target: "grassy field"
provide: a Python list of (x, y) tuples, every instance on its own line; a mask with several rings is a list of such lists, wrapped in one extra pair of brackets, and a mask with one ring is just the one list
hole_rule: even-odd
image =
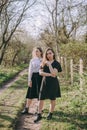
[(28, 66), (27, 64), (24, 64), (19, 66), (13, 67), (6, 67), (6, 68), (2, 66), (0, 66), (0, 87), (2, 87), (4, 83), (10, 80), (15, 76), (22, 70)]
[[(61, 88), (62, 96), (60, 99), (57, 99), (56, 104), (55, 113), (54, 111), (53, 119), (51, 121), (47, 121), (46, 118), (46, 117), (48, 113), (49, 107), (49, 101), (46, 101), (45, 106), (46, 109), (45, 110), (43, 115), (42, 126), (40, 130), (87, 130), (87, 89), (86, 85), (85, 85), (83, 90), (81, 91), (79, 90), (79, 86), (63, 86), (61, 84)], [(68, 87), (68, 89), (66, 88)]]
[(24, 100), (26, 99), (24, 99), (26, 92), (27, 88), (26, 90), (27, 84), (27, 75), (22, 75), (24, 76), (20, 77), (20, 80), (19, 80), (12, 85), (12, 86), (8, 88), (4, 91), (4, 95), (3, 92), (0, 96), (0, 130), (13, 130), (13, 129), (15, 126), (18, 116), (18, 115), (20, 112), (23, 106)]
[[(61, 91), (62, 97), (58, 99), (57, 98), (55, 110), (53, 115), (53, 119), (49, 121), (46, 120), (46, 117), (48, 113), (49, 107), (49, 100), (45, 101), (44, 111), (43, 114), (43, 118), (41, 122), (41, 126), (40, 130), (87, 130), (87, 84), (85, 84), (82, 91), (80, 89), (78, 84), (74, 84), (74, 86), (64, 83), (64, 81), (61, 81), (60, 85), (61, 87)], [(21, 110), (23, 108), (23, 104), (24, 104), (27, 85), (27, 74), (24, 74), (26, 75), (21, 76), (19, 80), (16, 82), (10, 87), (4, 91), (5, 92), (0, 95), (0, 130), (12, 130), (14, 129)]]

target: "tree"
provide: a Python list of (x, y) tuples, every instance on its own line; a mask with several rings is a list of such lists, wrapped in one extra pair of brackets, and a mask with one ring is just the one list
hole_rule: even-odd
[(5, 0), (3, 3), (3, 0), (2, 0), (1, 4), (2, 3), (0, 6), (2, 7), (0, 11), (0, 35), (1, 39), (0, 44), (0, 63), (1, 65), (6, 49), (9, 44), (9, 42), (11, 39), (17, 28), (21, 22), (25, 19), (26, 11), (32, 7), (36, 2), (36, 0), (24, 0), (26, 1), (20, 0), (22, 1), (18, 0)]
[(8, 2), (8, 0), (1, 0), (0, 3), (0, 16), (1, 14), (3, 9)]
[[(86, 25), (87, 27), (86, 22), (87, 21), (86, 18), (87, 6), (85, 6), (85, 1), (76, 2), (72, 0), (73, 1), (65, 0), (67, 1), (63, 0), (53, 0), (55, 1), (51, 0), (44, 0), (44, 3), (41, 4), (45, 7), (46, 12), (50, 13), (49, 14), (48, 21), (48, 25), (46, 27), (49, 31), (52, 36), (52, 33), (55, 38), (54, 45), (56, 49), (56, 53), (60, 52), (59, 51), (59, 46), (61, 43), (66, 44), (72, 39), (75, 40), (76, 38), (76, 36), (78, 29), (79, 28)], [(41, 34), (42, 36), (42, 33)]]
[(10, 66), (19, 65), (23, 63), (25, 64), (28, 63), (31, 57), (33, 47), (34, 47), (36, 42), (35, 40), (31, 35), (27, 34), (28, 33), (24, 30), (20, 28), (18, 28), (15, 32), (14, 36), (12, 37), (9, 43), (9, 44), (6, 49), (3, 60), (2, 64), (5, 66)]

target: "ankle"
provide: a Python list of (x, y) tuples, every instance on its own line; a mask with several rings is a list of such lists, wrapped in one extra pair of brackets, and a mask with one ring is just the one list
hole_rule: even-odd
[(23, 108), (28, 111), (29, 108), (27, 107)]
[(30, 107), (26, 106), (24, 107), (27, 109)]
[(53, 119), (52, 118), (52, 114), (54, 113), (49, 112), (47, 116), (47, 120)]
[(37, 117), (34, 121), (34, 123), (35, 123), (41, 120), (42, 118), (41, 113), (39, 113), (38, 112)]
[(24, 114), (28, 114), (28, 108), (25, 107), (23, 111), (20, 113)]
[(48, 113), (51, 115), (54, 113), (50, 112)]
[(43, 114), (39, 113), (36, 115), (40, 116)]

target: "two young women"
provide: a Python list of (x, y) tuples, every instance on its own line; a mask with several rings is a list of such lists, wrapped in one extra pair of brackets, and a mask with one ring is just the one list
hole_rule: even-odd
[[(40, 78), (40, 75), (42, 79), (40, 80), (38, 96), (36, 97), (39, 97), (39, 101), (38, 110), (37, 118), (34, 121), (35, 123), (42, 119), (42, 109), (44, 104), (44, 100), (46, 99), (50, 99), (50, 106), (49, 113), (47, 117), (48, 120), (52, 118), (52, 116), (55, 106), (55, 102), (57, 97), (61, 97), (59, 82), (57, 76), (58, 72), (61, 72), (62, 70), (60, 63), (56, 60), (55, 55), (55, 54), (52, 48), (47, 48), (47, 50), (45, 51), (43, 59), (39, 67), (38, 74)], [(33, 84), (34, 81), (35, 83), (35, 79), (33, 81), (32, 79), (32, 84)], [(34, 86), (32, 85), (31, 89)], [(32, 78), (33, 79), (33, 75)], [(35, 88), (34, 89), (35, 91)], [(29, 93), (28, 94), (29, 96)]]

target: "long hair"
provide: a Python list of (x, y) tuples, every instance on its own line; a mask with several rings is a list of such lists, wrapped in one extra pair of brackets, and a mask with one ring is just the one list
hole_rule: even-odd
[(43, 56), (43, 52), (41, 47), (37, 47), (33, 48), (32, 54), (32, 58), (36, 56), (35, 51), (38, 50), (41, 52), (41, 59)]
[(44, 66), (46, 61), (48, 60), (47, 55), (47, 53), (50, 49), (54, 55), (53, 56), (54, 61), (56, 58), (55, 57), (55, 53), (53, 49), (49, 47), (50, 48), (47, 48), (45, 52), (43, 57), (42, 64), (40, 65)]
[(37, 48), (41, 53), (41, 57), (43, 57), (43, 51), (41, 47), (37, 47)]

